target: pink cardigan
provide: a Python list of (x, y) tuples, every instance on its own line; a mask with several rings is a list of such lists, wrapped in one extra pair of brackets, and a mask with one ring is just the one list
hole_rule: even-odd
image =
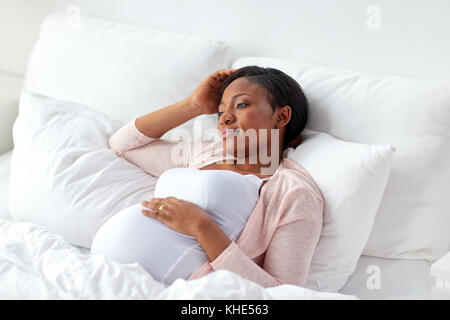
[[(321, 233), (325, 203), (321, 193), (310, 174), (301, 166), (289, 158), (282, 158), (279, 167), (266, 184), (262, 187), (260, 197), (239, 239), (231, 243), (213, 262), (207, 262), (193, 273), (187, 280), (199, 278), (215, 270), (226, 269), (265, 287), (269, 287), (287, 283), (301, 286), (305, 285), (313, 255)], [(201, 148), (194, 148), (194, 141), (172, 142), (167, 140), (151, 138), (137, 130), (134, 119), (117, 131), (109, 140), (110, 147), (121, 157), (136, 165), (152, 176), (159, 177), (162, 172), (173, 167), (185, 167), (201, 169), (206, 166), (229, 158), (224, 158), (217, 144), (223, 141), (213, 142), (200, 141)], [(172, 155), (177, 151), (183, 158), (178, 162), (172, 161)]]

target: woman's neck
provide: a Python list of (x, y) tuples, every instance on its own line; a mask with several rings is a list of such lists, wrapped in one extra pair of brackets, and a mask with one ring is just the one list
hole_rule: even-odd
[[(235, 159), (233, 164), (237, 170), (241, 172), (256, 173), (260, 175), (264, 175), (269, 176), (273, 175), (277, 168), (279, 167), (282, 156), (282, 151), (280, 154), (276, 164), (272, 163), (272, 157), (269, 157), (270, 160), (268, 164), (263, 164), (260, 160), (259, 155), (257, 158), (257, 163), (250, 163), (250, 156), (240, 160), (239, 159)], [(254, 162), (254, 157), (251, 161)]]

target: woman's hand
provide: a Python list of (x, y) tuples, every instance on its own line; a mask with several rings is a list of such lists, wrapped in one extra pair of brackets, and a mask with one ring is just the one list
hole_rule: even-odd
[(238, 69), (222, 69), (216, 71), (202, 81), (189, 97), (193, 107), (197, 109), (204, 114), (212, 114), (217, 113), (218, 110), (220, 89), (222, 84), (227, 77)]
[[(147, 216), (158, 220), (175, 231), (191, 236), (195, 237), (202, 247), (208, 257), (209, 261), (214, 261), (232, 242), (215, 221), (209, 214), (196, 204), (192, 202), (186, 201), (173, 197), (165, 198), (153, 198), (148, 201), (142, 201), (141, 204), (151, 210), (146, 210), (142, 209), (142, 213)], [(161, 205), (165, 205), (160, 212), (159, 209)]]
[[(148, 201), (142, 201), (141, 205), (150, 209), (151, 210), (146, 210), (142, 209), (142, 214), (160, 221), (170, 228), (176, 231), (190, 236), (197, 237), (204, 224), (210, 223), (212, 219), (209, 214), (196, 204), (192, 202), (186, 201), (173, 197), (169, 197), (165, 198), (153, 198)], [(165, 206), (160, 211), (159, 208), (161, 205)]]

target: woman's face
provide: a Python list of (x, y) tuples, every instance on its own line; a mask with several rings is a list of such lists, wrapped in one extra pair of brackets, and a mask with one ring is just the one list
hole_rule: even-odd
[[(267, 91), (263, 88), (249, 81), (245, 77), (241, 77), (230, 83), (223, 92), (223, 96), (218, 108), (218, 112), (219, 118), (217, 126), (219, 136), (223, 141), (226, 152), (240, 158), (241, 156), (248, 157), (262, 148), (268, 150), (270, 156), (271, 144), (271, 133), (271, 129), (275, 129), (279, 128), (279, 135), (281, 139), (276, 138), (276, 143), (282, 142), (282, 135), (284, 132), (284, 125), (281, 129), (278, 121), (280, 108), (276, 108), (274, 113), (267, 99)], [(261, 134), (262, 131), (266, 131), (266, 135)], [(235, 130), (226, 130), (226, 128), (233, 129)]]

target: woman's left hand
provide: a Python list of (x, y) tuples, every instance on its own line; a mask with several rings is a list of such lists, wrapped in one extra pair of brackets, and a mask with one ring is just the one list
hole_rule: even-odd
[[(192, 202), (186, 201), (173, 197), (169, 197), (165, 198), (153, 198), (148, 201), (142, 201), (141, 205), (151, 210), (142, 209), (141, 212), (145, 215), (160, 221), (172, 229), (178, 232), (191, 236), (196, 237), (202, 226), (206, 223), (213, 221), (209, 214), (196, 204)], [(158, 210), (162, 204), (163, 206), (162, 210)]]

